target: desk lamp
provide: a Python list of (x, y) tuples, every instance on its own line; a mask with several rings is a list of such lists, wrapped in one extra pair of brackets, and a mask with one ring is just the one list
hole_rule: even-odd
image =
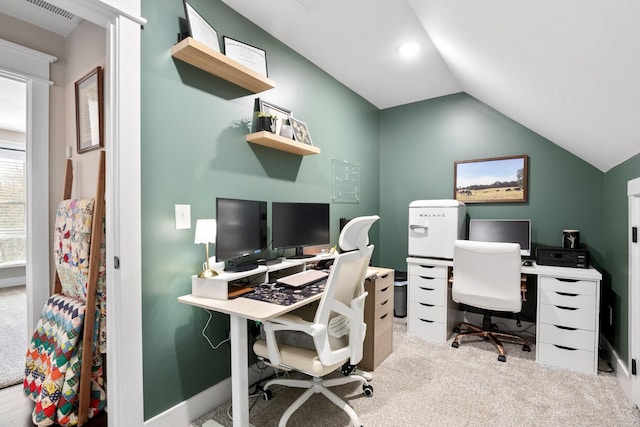
[(212, 277), (217, 276), (218, 273), (210, 268), (209, 261), (209, 243), (216, 243), (216, 219), (197, 219), (194, 243), (197, 244), (205, 244), (206, 258), (206, 267), (197, 276), (201, 278)]

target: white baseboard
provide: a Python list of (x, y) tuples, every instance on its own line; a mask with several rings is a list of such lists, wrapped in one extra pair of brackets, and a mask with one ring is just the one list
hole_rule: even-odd
[[(231, 399), (232, 378), (230, 377), (184, 401), (144, 422), (144, 427), (188, 427), (191, 422), (201, 417)], [(252, 367), (248, 367), (249, 373), (249, 384), (253, 384), (260, 380), (259, 368)], [(268, 368), (262, 372), (263, 378), (270, 376), (273, 372), (273, 368)]]
[(600, 334), (600, 344), (604, 352), (604, 356), (611, 365), (616, 373), (617, 378), (623, 391), (629, 400), (633, 405), (632, 391), (631, 376), (627, 365), (616, 352), (612, 346), (604, 336)]

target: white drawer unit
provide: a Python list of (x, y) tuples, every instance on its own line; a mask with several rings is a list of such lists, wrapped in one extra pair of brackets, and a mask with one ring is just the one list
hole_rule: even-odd
[(451, 306), (455, 304), (449, 297), (448, 286), (449, 267), (438, 260), (418, 259), (414, 262), (408, 261), (407, 328), (409, 333), (417, 335), (434, 342), (443, 342), (448, 339), (454, 327), (456, 310), (452, 310)]
[(599, 281), (558, 277), (538, 276), (538, 302), (536, 348), (536, 359), (541, 363), (565, 369), (569, 369), (589, 373), (597, 373), (599, 324)]

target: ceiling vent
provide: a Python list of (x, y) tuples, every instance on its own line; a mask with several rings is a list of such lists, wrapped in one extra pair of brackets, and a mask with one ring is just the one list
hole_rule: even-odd
[(27, 2), (39, 7), (43, 8), (49, 12), (54, 13), (77, 23), (81, 20), (73, 14), (67, 11), (42, 0), (24, 0)]

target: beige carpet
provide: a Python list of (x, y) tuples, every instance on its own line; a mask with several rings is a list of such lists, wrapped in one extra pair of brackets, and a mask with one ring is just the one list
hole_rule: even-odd
[(25, 358), (28, 342), (27, 338), (26, 289), (26, 285), (12, 287), (0, 288), (0, 388), (6, 387), (22, 382), (24, 374)]
[[(520, 346), (507, 345), (507, 363), (497, 362), (497, 354), (489, 343), (464, 341), (458, 349), (450, 348), (450, 343), (434, 344), (406, 334), (406, 322), (402, 319), (394, 319), (394, 353), (374, 371), (373, 397), (364, 397), (357, 386), (347, 385), (337, 389), (359, 414), (363, 427), (416, 426), (640, 426), (640, 411), (628, 402), (614, 374), (600, 372), (597, 376), (548, 368), (535, 363), (535, 345), (530, 353), (523, 353)], [(348, 416), (320, 395), (315, 395), (291, 417), (288, 427), (349, 426)], [(250, 422), (257, 427), (277, 426), (279, 418), (286, 408), (302, 391), (293, 389), (282, 389), (268, 403), (259, 398), (251, 398)], [(228, 403), (192, 423), (192, 427), (199, 427), (209, 418), (225, 426), (233, 426), (227, 415)]]

